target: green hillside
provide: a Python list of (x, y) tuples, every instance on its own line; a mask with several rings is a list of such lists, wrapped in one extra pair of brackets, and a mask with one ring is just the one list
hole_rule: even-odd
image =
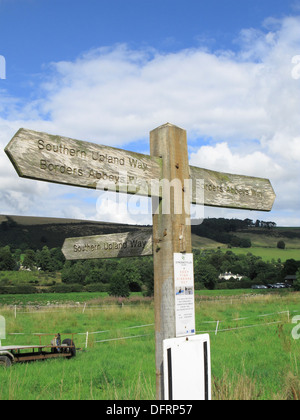
[[(235, 235), (241, 238), (245, 238), (250, 239), (253, 248), (268, 248), (277, 249), (277, 244), (279, 240), (283, 240), (286, 245), (286, 249), (291, 249), (298, 250), (299, 256), (300, 256), (300, 228), (291, 228), (287, 231), (280, 228), (275, 228), (273, 232), (265, 231), (260, 233), (248, 231), (244, 231), (236, 232)], [(226, 244), (193, 234), (193, 246), (196, 248), (210, 248), (227, 247), (227, 244)], [(291, 232), (295, 233), (295, 237), (291, 238), (288, 236)], [(287, 235), (284, 233), (287, 232)]]
[[(253, 255), (262, 257), (264, 261), (268, 261), (281, 259), (282, 263), (289, 259), (300, 260), (300, 227), (277, 227), (273, 224), (269, 222), (260, 222), (261, 227), (256, 227), (254, 223), (247, 219), (244, 221), (221, 219), (210, 219), (204, 221), (202, 225), (193, 227), (193, 248), (200, 249), (213, 249), (220, 248), (226, 250), (229, 248), (236, 254), (243, 254), (252, 253)], [(285, 244), (285, 249), (277, 249), (277, 243), (282, 240)], [(250, 246), (234, 246), (235, 242), (240, 242)]]
[[(292, 258), (300, 261), (300, 227), (289, 228), (277, 227), (271, 222), (260, 222), (260, 227), (255, 226), (255, 223), (247, 219), (245, 221), (224, 219), (205, 219), (203, 223), (192, 227), (192, 244), (194, 249), (215, 249), (219, 248), (226, 249), (230, 248), (236, 253), (246, 253), (250, 252), (266, 260), (279, 259), (283, 261)], [(41, 249), (46, 245), (50, 248), (62, 247), (65, 238), (125, 232), (141, 229), (146, 227), (88, 221), (66, 219), (44, 218), (17, 216), (8, 216), (2, 215), (0, 219), (0, 247), (9, 245), (14, 248), (27, 249)], [(286, 250), (277, 249), (277, 244), (280, 240), (285, 241)], [(244, 244), (252, 247), (240, 247)], [(240, 241), (241, 245), (236, 245)]]
[(45, 245), (49, 248), (61, 248), (66, 238), (74, 237), (78, 237), (116, 233), (128, 232), (141, 229), (141, 226), (133, 226), (121, 224), (106, 223), (102, 222), (66, 219), (46, 218), (29, 217), (21, 216), (0, 216), (0, 247), (9, 245), (15, 248), (26, 249), (42, 249)]
[(248, 232), (238, 232), (237, 235), (241, 237), (248, 238), (250, 239), (253, 247), (277, 248), (277, 244), (279, 240), (283, 240), (286, 244), (286, 248), (291, 249), (299, 249), (300, 254), (300, 228), (275, 228), (271, 231), (261, 231), (251, 230)]
[(299, 262), (300, 258), (300, 249), (288, 249), (290, 248), (284, 250), (276, 248), (253, 247), (252, 247), (248, 249), (238, 248), (232, 248), (231, 251), (235, 254), (240, 255), (250, 253), (256, 256), (260, 257), (266, 262), (270, 262), (273, 260), (278, 261), (279, 258), (282, 263), (290, 259), (293, 259)]

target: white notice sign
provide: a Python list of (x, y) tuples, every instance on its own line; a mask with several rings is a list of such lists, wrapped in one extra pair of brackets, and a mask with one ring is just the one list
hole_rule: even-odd
[(178, 337), (196, 334), (195, 333), (195, 312), (194, 289), (194, 279), (193, 258), (193, 254), (187, 254), (175, 253), (174, 258), (175, 291), (176, 328), (176, 336)]
[(210, 339), (208, 334), (177, 338), (164, 340), (163, 344), (164, 350), (164, 400), (211, 400), (211, 366), (210, 343)]

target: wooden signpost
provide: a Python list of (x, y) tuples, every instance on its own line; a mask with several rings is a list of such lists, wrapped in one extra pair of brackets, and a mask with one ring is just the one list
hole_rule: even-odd
[[(163, 161), (160, 154), (145, 155), (59, 136), (55, 136), (47, 134), (24, 129), (20, 129), (5, 149), (7, 154), (20, 177), (87, 188), (135, 194), (152, 197), (157, 195), (162, 198), (161, 188), (157, 188), (160, 180), (164, 179), (162, 171)], [(190, 166), (186, 163), (186, 180), (192, 179), (192, 190), (190, 198), (190, 203), (211, 206), (264, 211), (271, 211), (275, 199), (275, 195), (269, 180), (255, 177), (228, 174)], [(170, 129), (175, 126), (167, 124), (163, 127)]]
[[(21, 177), (81, 187), (135, 194), (152, 197), (153, 229), (153, 237), (147, 233), (106, 235), (101, 237), (75, 238), (66, 240), (64, 251), (67, 259), (107, 258), (149, 255), (153, 252), (154, 264), (155, 318), (157, 398), (164, 399), (163, 368), (163, 341), (185, 334), (194, 334), (194, 307), (186, 307), (187, 302), (193, 303), (194, 289), (191, 279), (192, 252), (191, 237), (190, 203), (221, 207), (265, 211), (271, 211), (276, 196), (269, 180), (260, 178), (228, 174), (189, 166), (186, 131), (168, 123), (150, 132), (151, 156), (134, 153), (114, 148), (23, 129), (19, 130), (5, 149), (16, 170)], [(182, 292), (185, 284), (185, 298)]]
[(62, 251), (67, 260), (105, 259), (110, 258), (115, 258), (138, 257), (152, 255), (153, 253), (152, 232), (146, 230), (137, 232), (110, 234), (108, 235), (92, 236), (76, 238), (67, 238), (64, 243)]
[(21, 177), (93, 189), (103, 189), (112, 191), (151, 196), (151, 179), (160, 179), (160, 160), (152, 157), (109, 147), (58, 136), (54, 136), (29, 130), (20, 129), (13, 138), (5, 150), (12, 162), (19, 176)]

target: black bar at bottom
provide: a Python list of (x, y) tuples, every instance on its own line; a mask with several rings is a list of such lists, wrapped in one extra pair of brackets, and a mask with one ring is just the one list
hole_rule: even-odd
[(205, 342), (203, 343), (204, 349), (204, 372), (205, 390), (205, 399), (206, 401), (209, 400), (209, 390), (208, 367), (208, 349), (207, 342)]
[(169, 396), (169, 400), (173, 400), (173, 392), (172, 375), (172, 351), (170, 347), (168, 350), (167, 348), (168, 364), (168, 380)]

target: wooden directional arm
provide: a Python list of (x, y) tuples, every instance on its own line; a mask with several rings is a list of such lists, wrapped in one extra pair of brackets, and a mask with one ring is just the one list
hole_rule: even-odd
[[(160, 157), (145, 155), (96, 144), (24, 129), (20, 129), (5, 149), (7, 154), (20, 177), (80, 187), (153, 197), (157, 194), (161, 199), (160, 188), (155, 184), (161, 182), (163, 163)], [(255, 177), (229, 174), (190, 166), (188, 178), (192, 179), (192, 192), (190, 200), (192, 204), (202, 204), (209, 206), (252, 210), (267, 211), (271, 210), (276, 196), (269, 180)]]

